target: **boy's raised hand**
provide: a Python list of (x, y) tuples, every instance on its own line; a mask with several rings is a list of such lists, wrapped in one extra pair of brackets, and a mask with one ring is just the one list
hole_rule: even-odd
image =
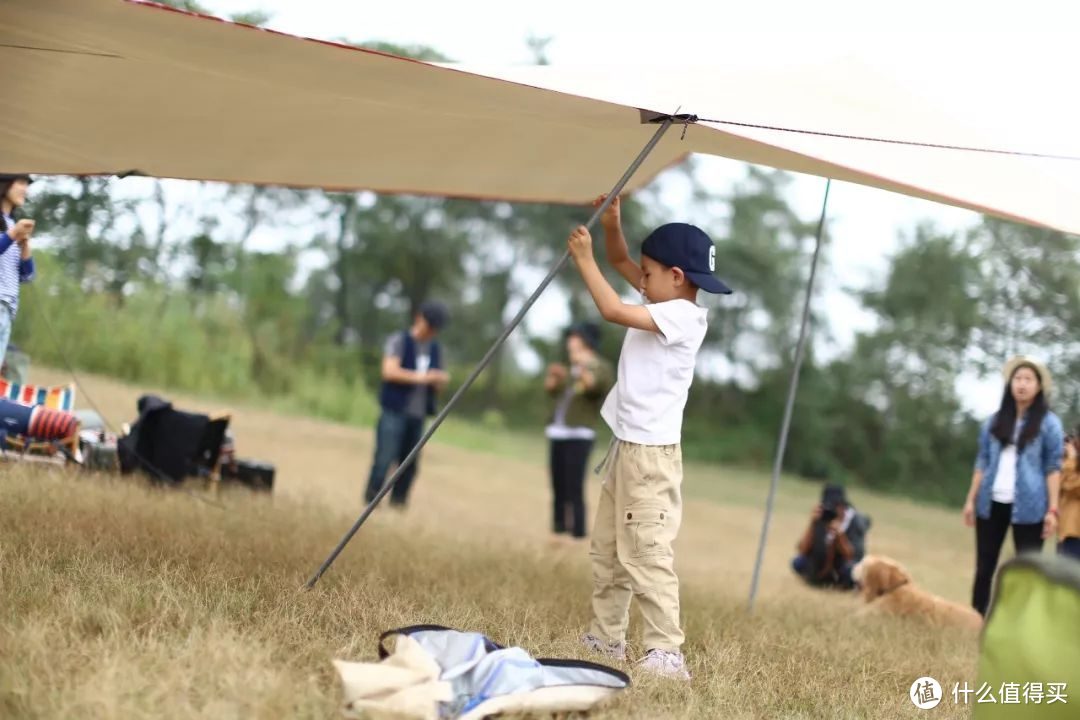
[[(611, 229), (619, 227), (621, 222), (621, 216), (620, 197), (616, 196), (601, 217), (601, 222), (605, 229)], [(597, 208), (603, 203), (607, 196), (606, 194), (599, 196), (593, 203), (593, 207)]]
[(583, 226), (579, 226), (571, 232), (568, 240), (568, 244), (570, 253), (575, 262), (579, 262), (584, 259), (593, 257), (592, 244), (592, 239), (588, 230)]

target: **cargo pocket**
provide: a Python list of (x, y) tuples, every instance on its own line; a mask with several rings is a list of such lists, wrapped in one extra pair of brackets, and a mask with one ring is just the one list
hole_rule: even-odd
[(629, 557), (635, 559), (655, 556), (663, 554), (667, 549), (664, 539), (664, 532), (670, 513), (667, 509), (654, 505), (632, 505), (625, 509), (623, 516), (628, 542)]

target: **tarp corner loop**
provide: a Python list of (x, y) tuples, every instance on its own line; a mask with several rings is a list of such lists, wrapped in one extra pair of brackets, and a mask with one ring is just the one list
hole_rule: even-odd
[(696, 123), (700, 120), (698, 116), (694, 114), (679, 113), (671, 114), (657, 113), (653, 111), (639, 110), (642, 124), (658, 124), (670, 119), (675, 124), (682, 124), (683, 128), (681, 135), (680, 140), (685, 140), (687, 126), (692, 123)]
[(657, 124), (669, 119), (673, 120), (675, 124), (687, 124), (699, 122), (699, 117), (694, 114), (678, 113), (674, 114), (666, 113), (659, 113), (654, 111), (639, 109), (640, 116), (642, 124)]

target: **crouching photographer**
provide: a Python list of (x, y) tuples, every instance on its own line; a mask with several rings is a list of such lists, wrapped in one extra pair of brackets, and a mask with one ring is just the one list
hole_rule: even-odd
[(812, 586), (850, 589), (855, 587), (851, 574), (853, 566), (864, 556), (866, 536), (871, 524), (869, 516), (859, 513), (847, 500), (843, 486), (837, 485), (825, 485), (820, 503), (812, 511), (810, 524), (797, 545), (798, 554), (792, 561), (793, 570)]

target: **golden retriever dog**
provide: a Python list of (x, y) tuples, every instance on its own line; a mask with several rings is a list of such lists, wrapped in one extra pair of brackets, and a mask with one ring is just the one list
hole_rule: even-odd
[(983, 617), (972, 608), (934, 595), (916, 585), (907, 570), (894, 560), (885, 556), (867, 555), (853, 567), (852, 577), (859, 586), (861, 596), (866, 604), (861, 607), (858, 614), (876, 613), (880, 612), (894, 615), (922, 617), (934, 623), (960, 626), (978, 629), (982, 627)]

